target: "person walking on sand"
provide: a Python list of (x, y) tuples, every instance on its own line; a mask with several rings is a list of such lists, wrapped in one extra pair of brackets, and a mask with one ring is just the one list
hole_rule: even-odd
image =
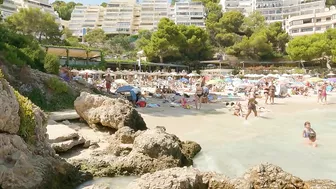
[(201, 109), (202, 100), (203, 94), (203, 89), (200, 84), (196, 84), (196, 88), (195, 99), (196, 109), (199, 109), (197, 110)]
[(257, 111), (256, 106), (257, 102), (256, 99), (255, 90), (253, 89), (250, 94), (249, 96), (248, 103), (248, 111), (246, 115), (245, 120), (247, 120), (247, 119), (251, 113), (253, 111), (255, 115), (256, 118), (257, 116)]
[(105, 77), (106, 87), (107, 93), (110, 93), (111, 92), (111, 88), (112, 78), (109, 73), (108, 75), (107, 73), (106, 79)]
[(327, 85), (328, 84), (324, 83), (321, 88), (321, 101), (323, 104), (327, 104)]
[(274, 85), (272, 81), (269, 87), (269, 95), (270, 103), (273, 104), (274, 104), (274, 101), (276, 89), (275, 85)]

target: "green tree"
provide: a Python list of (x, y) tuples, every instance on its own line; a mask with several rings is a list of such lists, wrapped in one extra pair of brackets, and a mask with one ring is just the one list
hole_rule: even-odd
[(242, 33), (241, 30), (242, 25), (244, 22), (244, 15), (239, 11), (227, 11), (229, 12), (225, 12), (222, 17), (219, 21), (220, 31), (224, 31), (230, 33), (238, 33), (236, 34)]
[(274, 22), (267, 26), (266, 33), (268, 39), (272, 44), (273, 50), (276, 52), (283, 54), (285, 53), (286, 44), (289, 42), (289, 36), (287, 32), (282, 28), (282, 23), (280, 22)]
[(75, 6), (79, 6), (83, 5), (81, 3), (69, 2), (67, 3), (63, 1), (55, 1), (52, 5), (57, 13), (58, 13), (60, 18), (64, 20), (70, 20), (72, 12), (75, 7)]
[(91, 47), (102, 47), (102, 46), (106, 39), (106, 36), (104, 30), (103, 30), (99, 28), (96, 29), (88, 30), (88, 33), (84, 36), (85, 40), (89, 45)]
[(152, 34), (152, 32), (148, 30), (140, 30), (138, 35), (138, 39), (136, 40), (135, 45), (137, 50), (142, 50), (143, 48), (144, 47), (149, 44)]
[(331, 6), (335, 6), (336, 4), (336, 0), (326, 0), (326, 6), (330, 7)]
[[(127, 55), (127, 53), (130, 53), (135, 50), (135, 48), (132, 41), (131, 36), (121, 35), (117, 35), (115, 36), (114, 36), (107, 41), (104, 46), (109, 54), (119, 57), (123, 55)], [(130, 58), (132, 57), (127, 57)]]
[(44, 67), (47, 73), (58, 75), (59, 71), (60, 62), (59, 58), (56, 55), (48, 54), (45, 56), (44, 63)]
[(266, 25), (265, 18), (259, 11), (255, 11), (247, 17), (244, 18), (244, 22), (242, 28), (243, 26), (242, 30), (244, 31), (245, 35), (250, 36), (259, 29), (261, 29), (265, 27)]
[(212, 49), (209, 41), (209, 37), (206, 31), (203, 29), (193, 25), (189, 26), (181, 25), (179, 25), (179, 30), (182, 34), (184, 39), (185, 39), (184, 43), (180, 46), (180, 53), (184, 55), (187, 59), (191, 61), (195, 61), (207, 59), (211, 57), (212, 55)]
[(326, 37), (325, 34), (314, 34), (312, 35), (295, 37), (293, 40), (289, 41), (288, 46), (286, 49), (286, 51), (291, 59), (294, 60), (307, 61), (311, 61), (314, 59), (322, 57), (327, 51), (328, 53), (328, 42)]
[(6, 19), (6, 23), (8, 27), (14, 30), (26, 35), (30, 35), (34, 36), (38, 38), (39, 42), (43, 42), (49, 44), (57, 44), (61, 35), (61, 33), (59, 29), (59, 25), (56, 23), (54, 18), (51, 14), (43, 12), (39, 9), (35, 8), (31, 8), (27, 9), (20, 9), (20, 11), (10, 16)]
[(107, 3), (106, 2), (102, 2), (104, 3), (101, 3), (102, 8), (103, 7), (107, 7)]

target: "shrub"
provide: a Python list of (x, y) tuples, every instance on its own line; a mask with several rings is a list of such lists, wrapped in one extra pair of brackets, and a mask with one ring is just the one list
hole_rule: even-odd
[(48, 54), (45, 56), (44, 63), (44, 67), (47, 73), (58, 75), (59, 71), (60, 62), (59, 58), (56, 55)]
[(1, 69), (0, 70), (0, 78), (4, 78), (4, 76)]
[(51, 78), (47, 81), (47, 85), (50, 89), (59, 94), (62, 93), (66, 93), (68, 92), (68, 88), (66, 84), (58, 79), (58, 78), (53, 77)]
[(33, 105), (31, 101), (27, 98), (21, 95), (19, 92), (15, 91), (15, 94), (19, 104), (20, 127), (18, 133), (24, 140), (26, 142), (29, 144), (34, 144), (35, 142), (35, 126), (36, 126), (34, 113), (33, 110)]

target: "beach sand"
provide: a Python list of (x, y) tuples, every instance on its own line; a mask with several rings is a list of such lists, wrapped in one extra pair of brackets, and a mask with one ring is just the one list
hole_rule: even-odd
[[(192, 140), (198, 142), (202, 147), (202, 152), (195, 158), (195, 167), (204, 170), (217, 171), (232, 177), (240, 176), (250, 167), (263, 162), (269, 162), (281, 166), (284, 170), (289, 172), (304, 179), (320, 178), (336, 180), (336, 152), (334, 145), (336, 134), (336, 93), (329, 95), (329, 104), (325, 105), (317, 104), (317, 97), (314, 95), (309, 97), (295, 96), (288, 98), (275, 98), (275, 105), (264, 105), (264, 99), (257, 99), (259, 106), (265, 108), (256, 119), (252, 113), (247, 121), (241, 117), (232, 116), (233, 112), (224, 103), (204, 104), (201, 110), (190, 109), (190, 110), (179, 107), (169, 107), (169, 104), (160, 104), (162, 107), (154, 108), (137, 108), (144, 118), (149, 128), (157, 126), (165, 126), (168, 132), (175, 134), (183, 140)], [(315, 148), (305, 144), (302, 137), (303, 123), (309, 120), (317, 133), (317, 142), (319, 146)], [(243, 107), (246, 107), (246, 102), (243, 102)], [(154, 100), (154, 102), (160, 102), (160, 100)]]

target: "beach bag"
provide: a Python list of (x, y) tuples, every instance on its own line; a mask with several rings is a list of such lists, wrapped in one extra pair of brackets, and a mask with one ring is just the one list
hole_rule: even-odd
[(140, 101), (136, 103), (138, 104), (137, 105), (140, 107), (146, 107), (146, 102), (144, 101)]

